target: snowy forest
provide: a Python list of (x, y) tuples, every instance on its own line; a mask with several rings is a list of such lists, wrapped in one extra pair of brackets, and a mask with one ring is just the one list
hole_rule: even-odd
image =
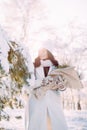
[[(87, 121), (87, 63), (87, 18), (86, 13), (87, 7), (87, 2), (84, 0), (76, 1), (72, 1), (66, 0), (66, 4), (64, 0), (46, 0), (4, 0), (0, 0), (0, 130), (24, 130), (24, 106), (25, 104), (22, 98), (22, 89), (25, 85), (26, 88), (29, 87), (29, 80), (31, 77), (31, 70), (32, 64), (30, 67), (30, 62), (33, 62), (35, 57), (37, 56), (38, 50), (41, 47), (45, 47), (51, 51), (52, 51), (59, 63), (60, 67), (64, 68), (68, 66), (74, 67), (82, 84), (83, 88), (79, 90), (77, 89), (71, 89), (67, 88), (65, 91), (61, 92), (62, 104), (70, 130), (87, 130), (87, 124), (83, 123)], [(77, 128), (75, 126), (77, 122), (78, 126), (82, 120), (82, 125)], [(22, 125), (19, 129), (18, 125), (22, 123)], [(14, 125), (16, 124), (12, 122), (17, 122), (17, 126)], [(73, 122), (74, 118), (76, 120)], [(69, 118), (71, 118), (70, 120), (69, 122)], [(79, 2), (79, 7), (78, 5)]]

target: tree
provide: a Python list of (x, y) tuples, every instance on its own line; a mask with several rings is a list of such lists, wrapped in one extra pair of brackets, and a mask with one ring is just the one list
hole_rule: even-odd
[(31, 77), (31, 73), (29, 72), (33, 69), (29, 68), (31, 67), (30, 62), (31, 64), (31, 60), (28, 54), (26, 58), (27, 49), (26, 51), (22, 46), (19, 45), (15, 42), (6, 39), (5, 37), (6, 36), (2, 34), (2, 32), (1, 30), (0, 37), (0, 68), (0, 117), (3, 118), (3, 117), (8, 119), (9, 117), (9, 115), (6, 116), (6, 113), (4, 112), (4, 108), (7, 106), (11, 107), (13, 109), (15, 107), (23, 107), (23, 104), (20, 98), (20, 96), (22, 88), (24, 85), (29, 86), (29, 80)]

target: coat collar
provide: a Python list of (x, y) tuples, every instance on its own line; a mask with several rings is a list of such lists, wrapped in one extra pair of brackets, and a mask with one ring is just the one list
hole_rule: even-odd
[[(37, 68), (36, 71), (38, 77), (41, 78), (45, 78), (44, 71), (42, 66), (41, 66)], [(53, 70), (53, 66), (50, 66), (48, 74)]]

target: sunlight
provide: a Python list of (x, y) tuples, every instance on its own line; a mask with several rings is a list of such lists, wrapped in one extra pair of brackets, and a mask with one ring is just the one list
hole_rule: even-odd
[(30, 50), (30, 54), (31, 56), (33, 62), (34, 60), (38, 55), (38, 51), (41, 47), (42, 49), (42, 44), (40, 43), (36, 43), (38, 44), (32, 44), (32, 50), (30, 47), (29, 50), (30, 48), (29, 52)]

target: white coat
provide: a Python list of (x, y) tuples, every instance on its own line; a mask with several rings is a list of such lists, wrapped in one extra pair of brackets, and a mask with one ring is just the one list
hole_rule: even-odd
[[(47, 125), (47, 118), (49, 114), (49, 118), (51, 123), (51, 130), (66, 130), (68, 129), (66, 123), (66, 122), (63, 111), (61, 103), (60, 94), (60, 92), (55, 90), (48, 90), (44, 96), (38, 99), (33, 95), (31, 95), (28, 101), (26, 109), (25, 124), (25, 130), (48, 130)], [(36, 73), (37, 79), (41, 79), (41, 80), (45, 77), (44, 74), (42, 66), (41, 66), (37, 68), (36, 69)], [(49, 74), (54, 68), (52, 65), (49, 70)]]

